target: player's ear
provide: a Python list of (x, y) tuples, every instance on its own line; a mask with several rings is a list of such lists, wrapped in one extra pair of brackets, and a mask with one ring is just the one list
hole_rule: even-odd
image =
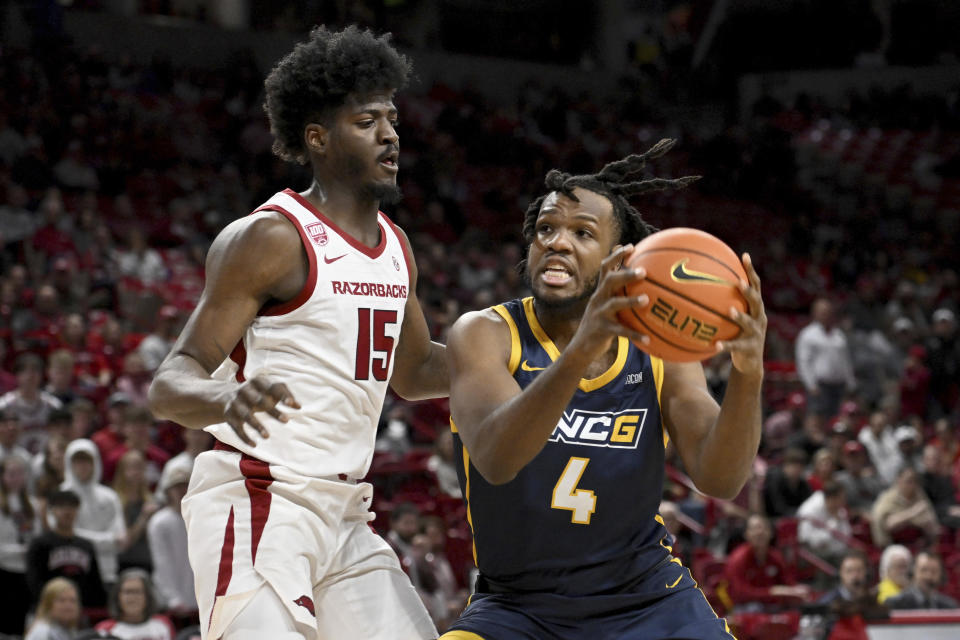
[(329, 129), (321, 124), (317, 123), (311, 123), (305, 126), (304, 135), (304, 141), (309, 152), (321, 155), (325, 153), (328, 137)]

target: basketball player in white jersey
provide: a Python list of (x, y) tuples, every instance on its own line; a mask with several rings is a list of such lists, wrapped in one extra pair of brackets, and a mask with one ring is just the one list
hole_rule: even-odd
[(312, 166), (314, 181), (306, 192), (280, 191), (250, 215), (227, 226), (213, 242), (207, 259), (205, 291), (172, 352), (158, 370), (150, 392), (151, 409), (159, 416), (215, 435), (215, 449), (198, 456), (183, 506), (204, 640), (378, 640), (415, 640), (437, 637), (432, 622), (390, 547), (370, 529), (371, 486), (356, 480), (365, 476), (371, 461), (377, 423), (388, 383), (402, 398), (415, 399), (445, 396), (449, 386), (443, 345), (432, 343), (415, 291), (417, 274), (407, 237), (378, 210), (381, 202), (397, 199), (398, 139), (394, 91), (405, 86), (411, 66), (384, 38), (352, 27), (337, 33), (318, 27), (272, 70), (266, 81), (266, 108), (275, 138), (274, 151), (284, 159)]

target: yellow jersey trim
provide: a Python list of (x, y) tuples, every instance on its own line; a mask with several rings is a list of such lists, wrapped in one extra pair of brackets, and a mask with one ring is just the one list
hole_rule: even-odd
[(669, 441), (669, 436), (663, 424), (662, 414), (661, 393), (662, 386), (664, 375), (664, 367), (662, 359), (650, 355), (651, 364), (657, 396), (658, 405), (661, 409), (661, 427), (665, 449)]
[[(621, 335), (618, 339), (618, 347), (617, 356), (610, 368), (598, 377), (591, 379), (581, 379), (578, 386), (583, 392), (589, 392), (600, 388), (611, 381), (621, 373), (626, 362), (629, 350), (629, 341)], [(538, 320), (534, 310), (532, 297), (523, 298), (523, 306), (528, 323), (533, 334), (551, 359), (554, 362), (560, 355), (560, 351), (543, 329)]]
[[(709, 609), (715, 617), (719, 618), (696, 581), (691, 574), (691, 578), (694, 582), (694, 586), (704, 599)], [(727, 622), (726, 618), (723, 618), (726, 633), (736, 640)], [(666, 544), (665, 539), (661, 539), (660, 543), (672, 556), (672, 547)], [(683, 565), (680, 559), (676, 557), (672, 557), (670, 562), (675, 563), (682, 568), (687, 569)], [(661, 515), (658, 512), (654, 517), (658, 523), (666, 528)], [(667, 588), (671, 588), (669, 585)]]
[(486, 640), (483, 637), (472, 632), (460, 630), (455, 630), (444, 633), (439, 640)]
[[(475, 534), (472, 519), (470, 504), (470, 481), (469, 466), (470, 468), (469, 454), (465, 445), (462, 448), (464, 472), (465, 474), (465, 488), (464, 497), (467, 508), (467, 520), (471, 530), (472, 544), (472, 553), (475, 566), (479, 566), (477, 559), (477, 551), (475, 539)], [(452, 418), (450, 423), (453, 424)]]
[[(709, 609), (715, 617), (719, 618), (697, 582), (691, 574), (691, 578), (694, 582), (694, 586), (704, 599)], [(736, 640), (727, 622), (726, 618), (723, 618), (726, 633)], [(658, 512), (654, 517), (657, 522), (666, 528), (661, 515)], [(686, 569), (678, 557), (672, 557), (670, 561), (677, 564), (682, 568)], [(672, 547), (665, 543), (664, 539), (660, 539), (660, 544), (672, 554)]]
[(516, 323), (504, 305), (500, 304), (491, 308), (500, 315), (506, 322), (509, 328), (511, 336), (511, 351), (508, 368), (512, 376), (515, 372), (520, 362), (521, 352), (521, 347), (519, 333)]

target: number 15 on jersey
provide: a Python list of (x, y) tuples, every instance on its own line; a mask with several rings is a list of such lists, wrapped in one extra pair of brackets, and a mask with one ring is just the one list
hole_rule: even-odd
[(358, 308), (358, 328), (355, 376), (355, 380), (368, 380), (371, 373), (376, 381), (386, 381), (388, 375), (395, 339), (385, 333), (387, 325), (396, 324), (398, 315), (396, 310), (372, 310), (368, 308)]

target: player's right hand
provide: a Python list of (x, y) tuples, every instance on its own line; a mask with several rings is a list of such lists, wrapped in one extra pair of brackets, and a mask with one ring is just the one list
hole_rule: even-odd
[(633, 307), (644, 307), (649, 301), (646, 294), (638, 296), (624, 296), (623, 292), (626, 285), (646, 276), (645, 270), (622, 268), (622, 264), (626, 261), (633, 250), (633, 245), (627, 244), (615, 250), (602, 261), (599, 283), (584, 312), (576, 335), (571, 343), (578, 342), (580, 347), (594, 351), (594, 357), (598, 356), (608, 349), (614, 337), (623, 336), (637, 343), (649, 343), (649, 337), (621, 323), (617, 316), (617, 312)]
[(224, 419), (244, 442), (251, 446), (257, 445), (247, 432), (248, 427), (253, 427), (262, 438), (269, 438), (269, 433), (260, 421), (254, 414), (259, 411), (265, 412), (281, 422), (288, 422), (288, 416), (278, 408), (280, 404), (296, 409), (302, 408), (285, 384), (271, 381), (266, 378), (258, 376), (241, 383), (225, 406)]

